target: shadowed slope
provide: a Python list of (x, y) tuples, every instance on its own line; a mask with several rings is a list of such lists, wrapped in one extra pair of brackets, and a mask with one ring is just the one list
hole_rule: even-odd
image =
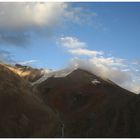
[[(106, 79), (103, 79), (86, 71), (79, 69), (77, 69), (70, 74), (65, 77), (57, 78), (53, 77), (49, 78), (35, 87), (40, 91), (40, 96), (45, 102), (47, 104), (57, 111), (61, 117), (64, 127), (64, 137), (131, 137), (140, 136), (140, 127), (137, 127), (137, 133), (132, 133), (136, 130), (132, 125), (134, 122), (136, 126), (135, 118), (131, 119), (133, 116), (131, 113), (135, 106), (135, 100), (139, 96), (122, 88), (118, 86), (114, 83)], [(98, 81), (95, 85), (92, 81)]]
[[(29, 77), (39, 77), (33, 80), (33, 82), (39, 79), (40, 72), (42, 71), (38, 70), (34, 73), (35, 69), (26, 67), (14, 68), (24, 72), (20, 74), (16, 71), (18, 75), (7, 69), (3, 66), (1, 66), (0, 77), (1, 77), (0, 88), (0, 93), (7, 93), (5, 94), (0, 94), (0, 112), (2, 112), (0, 118), (0, 136), (15, 137), (140, 137), (140, 96), (126, 90), (120, 87), (111, 81), (95, 75), (91, 73), (81, 69), (79, 69), (69, 72), (63, 76), (63, 72), (60, 77), (57, 73), (46, 78), (46, 80), (35, 84), (31, 89), (31, 85), (27, 81), (32, 82)], [(51, 111), (51, 109), (44, 105), (43, 101), (55, 111), (56, 115)], [(31, 73), (27, 74), (27, 77), (25, 76), (27, 71), (31, 71)], [(39, 94), (40, 100), (35, 96)], [(61, 121), (62, 127), (61, 129), (60, 123)], [(22, 78), (18, 77), (19, 74)]]
[(61, 135), (61, 128), (60, 123), (57, 117), (53, 111), (48, 107), (39, 99), (34, 95), (33, 94), (30, 88), (28, 83), (22, 79), (17, 75), (10, 70), (5, 66), (0, 64), (0, 137), (60, 137)]

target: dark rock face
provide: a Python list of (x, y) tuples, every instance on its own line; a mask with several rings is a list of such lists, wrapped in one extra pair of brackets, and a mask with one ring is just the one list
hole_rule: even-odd
[[(79, 70), (74, 71), (66, 77), (56, 78), (52, 77), (41, 83), (35, 87), (40, 91), (40, 96), (44, 101), (48, 105), (56, 111), (59, 115), (63, 124), (64, 137), (140, 137), (140, 110), (139, 112), (140, 104), (140, 98), (139, 96), (120, 87), (108, 80), (105, 80), (90, 73), (79, 69)], [(101, 83), (95, 84), (90, 82), (96, 78)]]
[(55, 113), (37, 97), (33, 94), (28, 83), (5, 66), (0, 64), (0, 137), (61, 137), (62, 133), (61, 123), (59, 119)]

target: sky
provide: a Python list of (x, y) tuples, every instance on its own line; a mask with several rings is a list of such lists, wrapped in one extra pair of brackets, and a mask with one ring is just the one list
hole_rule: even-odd
[(21, 3), (0, 2), (0, 60), (10, 64), (19, 63), (25, 65), (29, 65), (40, 68), (46, 68), (58, 70), (67, 67), (81, 67), (106, 78), (108, 78), (115, 82), (119, 85), (136, 93), (140, 93), (140, 54), (139, 56), (140, 48), (140, 3), (138, 2), (133, 3), (123, 2), (87, 2), (79, 3), (81, 2), (49, 3), (45, 2), (39, 3), (19, 2)]

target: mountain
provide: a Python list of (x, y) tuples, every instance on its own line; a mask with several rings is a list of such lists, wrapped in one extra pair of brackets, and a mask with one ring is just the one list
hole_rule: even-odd
[(80, 69), (76, 69), (67, 75), (62, 77), (56, 77), (54, 74), (52, 77), (48, 77), (43, 81), (33, 86), (35, 90), (36, 88), (40, 93), (40, 98), (44, 100), (44, 102), (56, 111), (59, 115), (61, 119), (63, 126), (63, 137), (140, 137), (140, 110), (139, 112), (140, 104), (140, 97), (137, 95), (120, 87), (108, 79), (104, 79), (84, 70)]
[(46, 69), (38, 69), (17, 64), (18, 65), (13, 66), (2, 64), (0, 64), (0, 113), (1, 111), (0, 120), (0, 137), (59, 137), (72, 138), (76, 137), (81, 138), (87, 137), (108, 138), (114, 138), (119, 137), (123, 138), (136, 137), (140, 137), (140, 96), (129, 91), (117, 85), (113, 82), (108, 79), (103, 78), (96, 75), (85, 70), (77, 68), (76, 69), (70, 68), (65, 69), (58, 71), (54, 71)]
[(32, 67), (20, 65), (21, 64), (16, 64), (15, 66), (7, 65), (7, 67), (15, 73), (19, 75), (21, 77), (25, 79), (30, 82), (33, 82), (39, 79), (43, 75), (42, 71), (43, 69), (32, 68)]
[(20, 77), (19, 75), (12, 71), (9, 67), (9, 66), (2, 64), (0, 64), (0, 137), (13, 137), (11, 138), (19, 137), (61, 137), (62, 133), (62, 128), (61, 123), (58, 117), (52, 109), (48, 106), (44, 104), (42, 100), (38, 98), (35, 94), (36, 91), (31, 89), (29, 82)]

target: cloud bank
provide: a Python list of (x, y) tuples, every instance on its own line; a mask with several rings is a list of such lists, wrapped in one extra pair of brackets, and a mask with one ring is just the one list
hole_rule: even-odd
[(0, 43), (5, 43), (12, 44), (16, 46), (22, 46), (26, 45), (27, 42), (29, 42), (31, 34), (34, 32), (36, 34), (37, 34), (42, 31), (53, 28), (60, 22), (62, 17), (66, 10), (67, 6), (65, 3), (35, 3), (15, 2), (9, 3), (11, 2), (6, 3), (2, 2), (4, 3), (0, 3)]
[[(81, 68), (93, 73), (94, 74), (102, 77), (103, 78), (112, 80), (114, 82), (120, 86), (131, 91), (136, 93), (140, 93), (140, 75), (139, 71), (137, 71), (136, 67), (131, 66), (133, 65), (128, 65), (128, 62), (125, 60), (120, 58), (112, 57), (105, 57), (103, 52), (101, 51), (89, 50), (87, 47), (87, 46), (86, 42), (83, 42), (74, 37), (64, 37), (59, 39), (60, 44), (63, 48), (67, 50), (66, 52), (72, 54), (76, 55), (75, 56), (71, 61), (70, 60), (69, 67), (74, 69), (77, 68)], [(86, 59), (84, 58), (79, 57), (79, 55), (82, 56), (88, 56)]]
[[(102, 57), (103, 58), (98, 57), (100, 58), (94, 58), (86, 59), (73, 58), (70, 62), (70, 67), (76, 68), (75, 67), (84, 69), (88, 71), (93, 73), (94, 74), (103, 77), (101, 78), (109, 79), (117, 84), (122, 87), (126, 89), (136, 93), (140, 93), (140, 78), (139, 79), (138, 75), (140, 76), (140, 74), (136, 75), (136, 71), (132, 71), (134, 70), (128, 68), (128, 66), (125, 66), (124, 68), (124, 63), (116, 64), (116, 62), (117, 58), (106, 58)], [(130, 70), (126, 71), (125, 71), (125, 67)], [(108, 59), (112, 60), (110, 61), (108, 63)]]
[(15, 2), (13, 3), (0, 3), (0, 30), (9, 31), (21, 31), (26, 30), (31, 28), (42, 27), (50, 27), (57, 23), (57, 22), (59, 19), (63, 14), (64, 13), (67, 6), (65, 3), (22, 3)]

